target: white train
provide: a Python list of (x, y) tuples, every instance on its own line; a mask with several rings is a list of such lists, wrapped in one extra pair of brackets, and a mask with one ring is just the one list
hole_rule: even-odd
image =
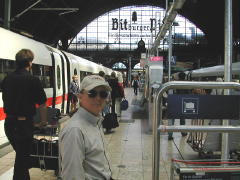
[[(213, 79), (217, 77), (224, 77), (224, 65), (216, 65), (218, 66), (208, 67), (194, 70), (186, 72), (185, 72), (190, 79), (201, 78), (207, 77), (211, 79)], [(234, 62), (236, 63), (232, 63), (232, 71), (233, 79), (236, 76), (240, 76), (240, 62)]]
[[(208, 158), (216, 158), (215, 154), (221, 152), (221, 144), (222, 142), (221, 133), (203, 133), (199, 132), (195, 133), (193, 132), (188, 136), (187, 143), (191, 146), (193, 150), (198, 152), (200, 157), (205, 159)], [(190, 71), (186, 71), (185, 74), (187, 75), (186, 80), (197, 81), (222, 81), (224, 78), (224, 65), (218, 65), (216, 66), (202, 68)], [(229, 133), (228, 141), (229, 143), (228, 147), (230, 151), (230, 159), (238, 157), (239, 159), (240, 155), (236, 153), (239, 152), (240, 147), (239, 140), (239, 134), (233, 133)], [(218, 126), (222, 124), (222, 120), (218, 119), (200, 119), (194, 120), (193, 118), (192, 123), (193, 125)], [(232, 80), (238, 82), (240, 78), (240, 62), (232, 63)], [(213, 89), (212, 91), (207, 91), (212, 95), (223, 95), (223, 89)], [(233, 126), (239, 126), (240, 124), (238, 120), (230, 120), (229, 123)], [(240, 91), (236, 90), (231, 90), (231, 95), (240, 95)], [(178, 73), (173, 74), (175, 80), (178, 80)]]
[[(47, 106), (54, 107), (60, 109), (62, 113), (66, 114), (69, 108), (68, 97), (68, 87), (72, 79), (72, 75), (78, 75), (79, 79), (79, 85), (84, 77), (89, 74), (98, 74), (99, 71), (104, 71), (106, 75), (110, 75), (113, 71), (113, 70), (100, 65), (69, 53), (62, 51), (21, 35), (12, 32), (2, 28), (0, 28), (0, 83), (7, 74), (15, 70), (15, 65), (15, 55), (19, 50), (24, 48), (32, 50), (35, 56), (32, 69), (33, 75), (39, 77), (42, 83), (47, 96)], [(7, 139), (4, 132), (4, 123), (5, 115), (3, 110), (2, 93), (0, 90), (0, 146), (7, 142)], [(121, 73), (117, 72), (118, 77), (121, 76)]]

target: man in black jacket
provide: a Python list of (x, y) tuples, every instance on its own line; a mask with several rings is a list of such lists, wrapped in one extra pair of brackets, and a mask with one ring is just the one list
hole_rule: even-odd
[(4, 105), (4, 112), (6, 113), (6, 117), (4, 126), (6, 135), (9, 141), (16, 153), (14, 168), (13, 180), (30, 180), (30, 177), (28, 169), (31, 167), (29, 154), (30, 156), (33, 137), (33, 117), (36, 112), (36, 103), (42, 108), (40, 114), (42, 117), (42, 121), (38, 126), (43, 126), (47, 124), (45, 103), (46, 101), (46, 95), (41, 84), (39, 79), (31, 75), (30, 72), (32, 66), (32, 62), (34, 58), (33, 51), (26, 49), (21, 49), (16, 55), (16, 71), (6, 76), (2, 83), (2, 97)]
[[(114, 121), (116, 120), (117, 122), (117, 116), (115, 107), (116, 103), (116, 99), (124, 96), (122, 94), (120, 87), (121, 88), (118, 83), (118, 79), (116, 77), (116, 73), (114, 72), (112, 72), (110, 77), (107, 81), (112, 90), (111, 93), (111, 103), (112, 101), (111, 112), (113, 118), (114, 116)], [(106, 126), (106, 133), (110, 133), (111, 132), (111, 128), (115, 128), (116, 127), (111, 127), (110, 129), (109, 125), (107, 128)]]
[(139, 82), (137, 78), (138, 77), (134, 77), (134, 80), (132, 82), (132, 86), (134, 89), (134, 94), (137, 95), (138, 94)]
[(116, 74), (117, 73), (113, 72), (112, 71), (111, 76), (108, 80), (108, 82), (111, 88), (112, 88), (111, 95), (112, 105), (111, 112), (114, 113), (116, 112), (115, 109), (116, 98), (120, 98), (120, 97), (122, 98), (123, 97), (120, 87), (118, 83), (118, 79), (116, 78)]

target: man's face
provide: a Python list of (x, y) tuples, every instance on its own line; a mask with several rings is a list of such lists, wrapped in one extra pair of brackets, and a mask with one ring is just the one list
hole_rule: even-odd
[[(100, 94), (105, 94), (103, 93), (107, 92), (105, 88), (100, 86), (95, 88), (90, 91), (85, 91), (84, 89), (84, 92), (79, 94), (79, 98), (80, 100), (81, 106), (91, 113), (97, 116), (101, 112), (105, 105), (106, 101), (108, 97), (107, 95), (107, 98), (100, 97)], [(95, 97), (91, 97), (89, 96), (93, 96), (96, 95)]]

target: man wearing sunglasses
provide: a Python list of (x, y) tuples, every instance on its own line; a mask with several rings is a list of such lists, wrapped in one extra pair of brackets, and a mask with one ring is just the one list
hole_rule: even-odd
[(109, 162), (107, 158), (106, 153), (105, 146), (103, 138), (103, 132), (101, 127), (101, 123), (102, 119), (101, 114), (111, 90), (109, 84), (101, 77), (96, 75), (92, 75), (84, 78), (80, 86), (80, 93), (78, 97), (80, 101), (80, 107), (78, 111), (74, 114), (60, 133), (59, 142), (60, 157), (61, 169), (61, 176), (63, 180), (112, 180), (111, 175), (112, 175)]

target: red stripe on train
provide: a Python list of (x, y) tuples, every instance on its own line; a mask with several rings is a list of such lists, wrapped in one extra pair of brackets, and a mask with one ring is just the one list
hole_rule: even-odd
[(2, 106), (0, 109), (0, 120), (4, 120), (6, 118), (6, 114), (5, 114)]
[[(0, 107), (0, 121), (5, 119), (6, 118), (6, 114), (4, 112), (3, 107)], [(48, 98), (46, 102), (47, 107), (50, 106), (52, 106), (53, 102), (53, 98), (51, 97), (52, 98)], [(56, 103), (54, 104), (61, 104), (62, 102), (63, 97), (62, 96), (58, 96), (57, 98), (56, 96)], [(68, 95), (66, 94), (65, 93), (64, 100), (67, 101)]]

